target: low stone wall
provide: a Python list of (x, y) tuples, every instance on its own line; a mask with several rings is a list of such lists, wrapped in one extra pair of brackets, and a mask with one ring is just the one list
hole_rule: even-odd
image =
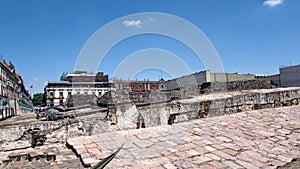
[(113, 109), (109, 109), (108, 112), (101, 112), (85, 116), (77, 117), (77, 119), (57, 121), (42, 121), (25, 125), (5, 127), (0, 129), (0, 140), (16, 140), (26, 131), (31, 128), (38, 128), (41, 130), (66, 130), (70, 130), (72, 127), (82, 131), (84, 135), (92, 135), (102, 133), (108, 131), (131, 129), (150, 127), (169, 124), (177, 123), (194, 119), (216, 116), (266, 108), (272, 108), (286, 106), (296, 105), (300, 103), (300, 88), (292, 88), (287, 88), (265, 89), (252, 90), (233, 92), (215, 93), (195, 96), (191, 98), (169, 102), (165, 102), (143, 105), (135, 105), (134, 103), (118, 104)]
[(26, 131), (30, 129), (37, 128), (38, 128), (43, 131), (46, 130), (53, 130), (58, 129), (62, 127), (77, 121), (72, 121), (68, 120), (70, 121), (56, 121), (58, 122), (50, 121), (42, 121), (38, 123), (28, 124), (21, 125), (17, 126), (14, 126), (4, 127), (0, 129), (0, 140), (4, 140), (11, 141), (19, 139), (23, 134)]
[[(117, 106), (117, 124), (120, 129), (129, 129), (143, 127), (151, 127), (160, 125), (176, 123), (200, 118), (216, 116), (227, 114), (238, 113), (238, 112), (268, 108), (272, 108), (285, 106), (298, 105), (300, 101), (300, 88), (277, 88), (275, 89), (263, 89), (243, 91), (233, 92), (216, 93), (205, 95), (196, 96), (192, 98), (169, 102), (170, 103), (153, 104), (146, 106), (140, 106), (136, 109), (130, 107), (134, 106), (133, 104), (127, 105)], [(126, 124), (121, 122), (125, 117), (126, 119)], [(143, 125), (139, 124), (143, 123)]]

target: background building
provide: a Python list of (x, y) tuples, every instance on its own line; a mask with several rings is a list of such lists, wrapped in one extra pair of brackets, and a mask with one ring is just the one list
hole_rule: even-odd
[(31, 97), (29, 93), (25, 88), (21, 75), (16, 73), (15, 68), (15, 66), (10, 62), (8, 63), (7, 64), (5, 60), (0, 60), (0, 87), (1, 85), (0, 94), (0, 109), (2, 113), (4, 109), (10, 108), (8, 109), (15, 114), (19, 111), (17, 110), (26, 109), (32, 109)]
[(104, 75), (103, 71), (96, 74), (89, 74), (85, 71), (76, 71), (75, 73), (69, 74), (64, 73), (61, 78), (60, 82), (48, 82), (44, 90), (46, 98), (46, 104), (50, 107), (64, 104), (69, 96), (78, 94), (91, 95), (98, 97), (102, 96), (105, 93), (109, 91), (113, 88), (114, 88), (114, 84), (109, 82), (108, 79), (108, 75)]
[(280, 80), (281, 86), (286, 87), (294, 86), (299, 87), (300, 87), (300, 65), (293, 65), (295, 66), (290, 66), (279, 68), (280, 74)]
[(158, 81), (151, 81), (144, 79), (146, 80), (114, 80), (115, 86), (117, 90), (128, 90), (134, 92), (141, 92), (150, 91), (163, 90), (165, 89), (164, 80), (162, 79)]
[(206, 82), (225, 82), (238, 81), (253, 80), (255, 79), (255, 75), (254, 74), (250, 74), (230, 73), (215, 73), (211, 72), (209, 70), (203, 71), (195, 73), (190, 75), (184, 76), (170, 80), (164, 82), (166, 90), (172, 90), (180, 87), (194, 85), (201, 85)]

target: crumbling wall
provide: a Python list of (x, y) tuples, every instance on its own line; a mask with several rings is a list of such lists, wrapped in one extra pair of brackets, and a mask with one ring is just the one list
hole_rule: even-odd
[(190, 99), (179, 101), (169, 103), (163, 106), (161, 105), (152, 105), (148, 109), (144, 108), (139, 108), (139, 112), (144, 115), (146, 126), (152, 126), (164, 124), (169, 123), (159, 117), (166, 115), (175, 123), (192, 120), (193, 119), (216, 116), (220, 116), (220, 115), (236, 113), (244, 111), (254, 110), (268, 108), (273, 108), (285, 106), (298, 105), (300, 101), (300, 88), (279, 88), (281, 89), (257, 90), (246, 91), (244, 92), (222, 93), (210, 98)]
[[(96, 116), (91, 116), (83, 118), (66, 121), (44, 121), (39, 123), (27, 125), (23, 125), (12, 127), (5, 127), (0, 129), (0, 140), (16, 140), (26, 131), (31, 128), (38, 128), (41, 130), (51, 130), (60, 128), (61, 131), (65, 129), (69, 137), (71, 129), (70, 123), (74, 122), (76, 125), (72, 126), (81, 130), (83, 135), (90, 135), (99, 134), (107, 131), (131, 129), (156, 126), (177, 123), (195, 119), (222, 115), (236, 113), (244, 111), (254, 110), (268, 108), (273, 108), (285, 106), (298, 105), (300, 101), (300, 88), (277, 88), (275, 89), (266, 89), (252, 90), (233, 92), (214, 93), (195, 96), (190, 98), (168, 102), (156, 102), (152, 104), (137, 105), (131, 102), (122, 95), (122, 99), (129, 102), (113, 104), (113, 107), (109, 108), (107, 114), (102, 113)], [(153, 99), (160, 98), (165, 98), (153, 94)], [(66, 126), (70, 126), (69, 130)]]
[(39, 129), (42, 131), (51, 130), (55, 130), (63, 127), (64, 126), (74, 123), (77, 120), (71, 120), (69, 121), (47, 121), (46, 123), (46, 121), (38, 123), (31, 124), (27, 124), (15, 126), (4, 127), (0, 129), (0, 140), (4, 140), (11, 141), (19, 139), (23, 134), (25, 132), (29, 130), (30, 129), (38, 128)]

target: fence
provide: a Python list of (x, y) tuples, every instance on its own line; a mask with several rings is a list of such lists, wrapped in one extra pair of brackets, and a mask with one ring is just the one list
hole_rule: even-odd
[(5, 107), (0, 107), (0, 121), (3, 120), (4, 120), (11, 117), (15, 116), (15, 112), (13, 108)]

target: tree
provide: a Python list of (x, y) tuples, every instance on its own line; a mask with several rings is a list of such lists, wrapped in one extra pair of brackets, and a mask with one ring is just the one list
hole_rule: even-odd
[(33, 99), (32, 100), (33, 106), (43, 105), (42, 104), (43, 102), (43, 98), (44, 94), (42, 93), (37, 93), (33, 95)]

